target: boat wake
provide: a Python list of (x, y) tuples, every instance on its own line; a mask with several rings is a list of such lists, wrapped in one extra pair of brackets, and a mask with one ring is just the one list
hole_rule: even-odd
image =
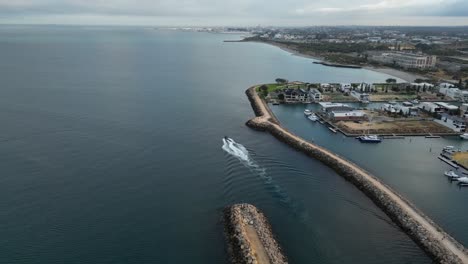
[(232, 156), (236, 158), (246, 167), (254, 174), (260, 177), (265, 185), (267, 190), (271, 193), (273, 197), (278, 199), (282, 205), (292, 210), (294, 214), (300, 216), (304, 220), (309, 216), (305, 210), (300, 210), (299, 206), (292, 199), (279, 185), (275, 183), (272, 177), (268, 175), (267, 170), (259, 165), (251, 156), (248, 150), (241, 144), (236, 142), (232, 138), (224, 137), (223, 140), (223, 144), (222, 149), (227, 153)]

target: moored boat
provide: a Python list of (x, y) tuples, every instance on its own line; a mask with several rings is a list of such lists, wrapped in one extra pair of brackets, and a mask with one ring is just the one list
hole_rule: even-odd
[(308, 119), (314, 122), (318, 120), (318, 117), (314, 114), (313, 113), (307, 117)]
[(305, 109), (304, 112), (305, 115), (308, 116), (312, 114), (312, 111), (308, 109)]
[(460, 177), (455, 180), (457, 180), (459, 185), (466, 186), (468, 185), (468, 177)]
[(467, 140), (468, 138), (468, 133), (463, 133), (465, 134), (460, 135), (460, 138), (463, 139)]
[(456, 179), (461, 177), (453, 171), (451, 169), (450, 171), (446, 171), (445, 170), (444, 175), (451, 179)]
[(382, 139), (375, 135), (364, 135), (366, 136), (362, 136), (358, 137), (359, 141), (363, 143), (378, 143), (382, 142)]

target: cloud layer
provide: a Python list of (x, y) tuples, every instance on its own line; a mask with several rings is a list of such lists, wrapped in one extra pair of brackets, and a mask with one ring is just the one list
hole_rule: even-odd
[(315, 25), (320, 24), (337, 25), (355, 25), (359, 24), (376, 25), (416, 24), (423, 25), (468, 25), (468, 0), (290, 0), (286, 1), (266, 0), (111, 0), (0, 0), (0, 23), (39, 23), (92, 24), (145, 24), (178, 25), (250, 25), (258, 23), (272, 25)]

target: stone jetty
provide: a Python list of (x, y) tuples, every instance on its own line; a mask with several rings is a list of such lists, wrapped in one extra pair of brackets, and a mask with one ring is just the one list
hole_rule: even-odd
[(361, 190), (397, 224), (437, 263), (463, 263), (468, 264), (468, 252), (464, 247), (406, 199), (381, 181), (376, 177), (345, 158), (338, 155), (324, 148), (300, 138), (281, 126), (280, 123), (273, 114), (264, 100), (259, 97), (256, 91), (257, 85), (248, 89), (246, 93), (256, 115), (256, 117), (248, 121), (246, 125), (254, 129), (268, 132), (281, 141), (313, 158), (317, 159), (334, 170)]
[(225, 234), (228, 245), (228, 249), (232, 264), (287, 264), (287, 259), (283, 254), (279, 245), (274, 238), (271, 228), (266, 218), (262, 212), (254, 206), (250, 204), (235, 204), (224, 209), (224, 216)]

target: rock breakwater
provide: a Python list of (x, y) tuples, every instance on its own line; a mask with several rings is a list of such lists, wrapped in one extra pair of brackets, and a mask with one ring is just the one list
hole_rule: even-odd
[(225, 235), (227, 240), (229, 253), (232, 263), (237, 264), (286, 264), (287, 260), (277, 242), (274, 238), (271, 228), (266, 218), (262, 212), (254, 206), (250, 204), (235, 204), (224, 209), (224, 215)]
[(397, 224), (423, 249), (438, 263), (468, 263), (468, 257), (466, 249), (452, 237), (445, 232), (427, 216), (420, 211), (411, 203), (371, 174), (350, 161), (324, 148), (309, 142), (293, 134), (281, 126), (279, 121), (274, 116), (265, 102), (256, 93), (256, 87), (252, 87), (245, 91), (257, 117), (248, 121), (246, 125), (254, 129), (262, 131), (267, 131), (275, 137), (293, 148), (306, 154), (320, 161), (334, 170), (361, 190), (393, 220)]

